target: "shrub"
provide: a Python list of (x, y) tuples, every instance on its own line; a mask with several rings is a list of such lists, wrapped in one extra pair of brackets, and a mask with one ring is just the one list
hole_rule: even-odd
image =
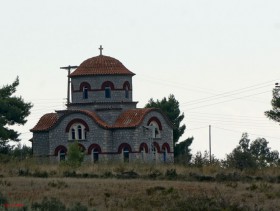
[(129, 171), (122, 172), (116, 176), (118, 177), (116, 178), (125, 179), (134, 179), (139, 177), (139, 175), (135, 172), (133, 170)]
[(18, 172), (18, 176), (29, 176), (30, 175), (28, 167), (27, 169), (19, 169)]
[(167, 169), (165, 175), (168, 179), (176, 179), (178, 175), (177, 174), (176, 169), (169, 169), (171, 170)]
[(64, 171), (63, 174), (64, 177), (77, 177), (77, 175), (76, 171)]
[(74, 207), (66, 209), (68, 210), (66, 211), (86, 211), (89, 209), (87, 207), (83, 205), (79, 202), (77, 202)]
[(37, 177), (46, 178), (48, 177), (48, 172), (44, 171), (42, 171), (36, 170), (32, 175), (33, 177)]
[(148, 174), (149, 178), (154, 179), (155, 179), (163, 174), (158, 170), (156, 169), (152, 171)]
[(9, 203), (8, 202), (7, 198), (0, 192), (0, 209), (2, 206), (5, 207), (5, 204)]
[(52, 181), (48, 183), (48, 186), (51, 187), (58, 188), (59, 189), (68, 187), (68, 185), (63, 181), (58, 180), (56, 181)]
[(32, 204), (31, 208), (33, 209), (31, 210), (46, 211), (62, 211), (66, 210), (66, 208), (64, 204), (59, 200), (53, 197), (49, 199), (45, 197), (44, 197), (41, 203), (36, 202)]
[(166, 190), (166, 188), (161, 186), (154, 186), (156, 187), (152, 187), (147, 189), (146, 190), (147, 195), (151, 195), (157, 192), (162, 192)]
[(84, 158), (84, 152), (82, 152), (82, 150), (78, 144), (78, 143), (76, 140), (75, 142), (69, 145), (68, 157), (67, 161), (65, 161), (66, 164), (70, 166), (75, 168), (80, 166)]

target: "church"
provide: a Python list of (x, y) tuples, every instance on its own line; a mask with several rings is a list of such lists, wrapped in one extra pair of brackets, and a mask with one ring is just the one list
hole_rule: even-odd
[[(128, 69), (118, 60), (112, 57), (103, 55), (102, 52), (103, 48), (100, 46), (100, 55), (88, 59), (82, 62), (79, 66), (67, 67), (63, 68), (68, 70), (68, 87), (67, 108), (43, 115), (35, 126), (30, 130), (33, 134), (32, 142), (33, 156), (40, 158), (48, 159), (52, 162), (57, 162), (67, 159), (67, 153), (69, 145), (77, 140), (81, 150), (85, 153), (84, 160), (88, 162), (100, 162), (107, 161), (157, 163), (174, 163), (173, 126), (169, 119), (160, 109), (152, 108), (137, 108), (137, 102), (133, 100), (133, 87), (132, 78), (135, 74)], [(72, 73), (69, 69), (75, 68)]]

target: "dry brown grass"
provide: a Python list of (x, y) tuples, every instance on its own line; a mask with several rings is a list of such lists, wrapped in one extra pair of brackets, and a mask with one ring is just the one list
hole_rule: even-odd
[[(86, 174), (99, 176), (96, 178), (67, 178), (63, 177), (64, 173), (74, 171), (70, 167), (57, 165), (45, 164), (39, 164), (32, 160), (22, 162), (0, 163), (0, 192), (7, 198), (9, 203), (16, 204), (18, 203), (23, 204), (30, 208), (35, 202), (41, 202), (44, 197), (50, 198), (53, 197), (59, 200), (68, 207), (73, 207), (76, 202), (80, 202), (91, 210), (189, 210), (195, 207), (199, 210), (218, 210), (222, 209), (227, 210), (280, 210), (280, 184), (278, 180), (271, 180), (271, 178), (280, 178), (280, 168), (270, 168), (265, 170), (242, 172), (238, 172), (239, 175), (250, 178), (252, 177), (260, 179), (235, 181), (233, 180), (223, 180), (223, 182), (218, 182), (217, 177), (214, 181), (208, 182), (195, 180), (188, 175), (207, 175), (214, 179), (217, 174), (227, 175), (237, 171), (232, 169), (222, 169), (217, 166), (206, 166), (202, 168), (193, 168), (177, 165), (147, 165), (136, 163), (126, 165), (118, 163), (112, 164), (103, 164), (101, 163), (97, 165), (85, 164), (74, 170), (81, 175)], [(139, 179), (133, 179), (101, 178), (109, 172), (113, 175), (128, 171), (134, 171), (139, 175)], [(29, 173), (40, 172), (46, 172), (49, 178), (38, 178), (31, 174), (26, 177), (18, 176), (20, 170), (28, 170)], [(178, 175), (170, 180), (164, 175), (169, 169), (174, 169)], [(152, 172), (158, 172), (162, 175), (154, 180), (147, 176)]]
[[(223, 183), (186, 182), (182, 181), (161, 181), (157, 180), (153, 181), (140, 179), (130, 180), (106, 179), (86, 179), (64, 178), (51, 178), (45, 179), (41, 178), (9, 177), (1, 179), (10, 185), (0, 185), (2, 194), (7, 197), (9, 202), (14, 204), (18, 203), (30, 206), (32, 203), (41, 201), (43, 197), (54, 197), (58, 199), (69, 207), (73, 206), (76, 202), (80, 202), (84, 205), (91, 209), (102, 210), (129, 210), (133, 209), (138, 210), (150, 210), (155, 209), (160, 210), (164, 210), (180, 208), (183, 209), (184, 203), (194, 203), (189, 200), (200, 199), (206, 203), (206, 200), (220, 200), (222, 205), (236, 205), (235, 209), (249, 209), (280, 210), (280, 184), (269, 185), (264, 183), (249, 184), (243, 183), (237, 183), (234, 185)], [(52, 186), (53, 183), (62, 183), (62, 186)], [(258, 187), (255, 190), (254, 186)]]

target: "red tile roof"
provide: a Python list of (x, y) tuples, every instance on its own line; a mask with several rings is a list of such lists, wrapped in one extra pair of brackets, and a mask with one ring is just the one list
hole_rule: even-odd
[(59, 117), (57, 113), (50, 113), (43, 115), (40, 119), (39, 121), (33, 129), (31, 129), (32, 132), (37, 131), (47, 131), (58, 121)]
[(146, 114), (147, 114), (151, 111), (157, 111), (161, 113), (167, 121), (170, 126), (173, 127), (171, 122), (168, 119), (159, 109), (151, 108), (145, 108), (141, 109), (133, 109), (127, 110), (120, 114), (116, 121), (113, 125), (110, 125), (105, 122), (94, 112), (87, 110), (69, 110), (63, 111), (64, 113), (59, 119), (58, 114), (54, 113), (50, 113), (43, 116), (39, 121), (36, 126), (30, 131), (34, 132), (47, 131), (53, 127), (60, 121), (69, 114), (74, 113), (80, 113), (84, 114), (88, 116), (95, 122), (100, 126), (106, 129), (128, 128), (131, 128), (139, 126), (142, 122)]
[(81, 63), (79, 67), (72, 73), (71, 72), (70, 77), (80, 76), (95, 75), (133, 75), (135, 74), (130, 71), (118, 60), (109, 56), (99, 55), (100, 56), (93, 57), (88, 59)]
[(146, 114), (152, 110), (155, 110), (151, 108), (144, 108), (142, 109), (133, 109), (124, 111), (117, 119), (114, 125), (112, 126), (115, 128), (126, 128), (135, 127), (139, 125), (143, 120)]
[(36, 126), (32, 129), (31, 128), (31, 132), (48, 131), (60, 121), (66, 116), (69, 114), (74, 113), (82, 113), (88, 116), (92, 119), (100, 126), (105, 128), (109, 128), (110, 126), (103, 121), (95, 112), (93, 112), (86, 110), (70, 110), (66, 111), (63, 112), (65, 112), (59, 119), (58, 114), (54, 113), (44, 114), (46, 115), (42, 116)]

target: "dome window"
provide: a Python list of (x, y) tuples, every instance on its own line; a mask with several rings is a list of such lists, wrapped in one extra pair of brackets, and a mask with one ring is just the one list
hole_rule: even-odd
[(108, 85), (106, 88), (105, 86), (105, 98), (111, 98), (111, 89)]
[(88, 88), (87, 87), (83, 87), (83, 99), (88, 99)]
[(105, 98), (111, 98), (111, 90), (114, 90), (114, 85), (111, 81), (107, 81), (103, 83), (101, 89), (105, 91)]
[(130, 84), (127, 80), (123, 85), (123, 89), (125, 92), (125, 98), (128, 99), (129, 97)]

